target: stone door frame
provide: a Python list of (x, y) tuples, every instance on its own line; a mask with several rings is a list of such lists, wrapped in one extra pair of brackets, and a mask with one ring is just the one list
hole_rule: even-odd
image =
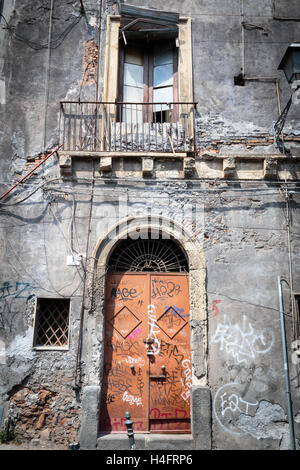
[(80, 439), (80, 445), (82, 449), (95, 449), (97, 445), (100, 402), (104, 353), (104, 299), (106, 275), (109, 258), (119, 240), (141, 236), (148, 236), (149, 230), (153, 237), (171, 238), (180, 245), (187, 257), (189, 265), (190, 312), (191, 330), (191, 350), (193, 381), (191, 400), (192, 439), (190, 441), (191, 448), (198, 449), (211, 449), (211, 397), (207, 379), (207, 318), (206, 295), (206, 266), (201, 245), (197, 239), (179, 224), (166, 217), (152, 215), (150, 216), (127, 217), (119, 221), (99, 239), (91, 255), (89, 289), (89, 308), (85, 318), (83, 342), (83, 361), (85, 365), (85, 381), (82, 391), (82, 413)]

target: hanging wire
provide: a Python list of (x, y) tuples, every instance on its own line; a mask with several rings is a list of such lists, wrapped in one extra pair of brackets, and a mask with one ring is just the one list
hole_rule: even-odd
[[(83, 14), (80, 10), (80, 15), (75, 17), (74, 21), (66, 27), (64, 31), (55, 38), (45, 43), (39, 43), (31, 40), (15, 32), (14, 27), (10, 26), (3, 14), (0, 13), (0, 15), (4, 20), (6, 24), (6, 28), (11, 36), (27, 45), (29, 47), (35, 50), (39, 50), (48, 49), (50, 43), (50, 49), (56, 49), (62, 44), (65, 39), (75, 26), (79, 23), (83, 16)], [(70, 16), (68, 19), (72, 18)]]

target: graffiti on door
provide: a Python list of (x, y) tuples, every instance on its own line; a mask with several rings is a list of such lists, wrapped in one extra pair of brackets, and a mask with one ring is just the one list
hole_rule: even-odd
[[(103, 383), (101, 400), (100, 427), (101, 431), (126, 432), (126, 428), (121, 418), (129, 409), (137, 431), (164, 432), (188, 432), (190, 428), (190, 392), (192, 381), (189, 336), (188, 282), (187, 275), (141, 274), (110, 274), (107, 279), (105, 341), (105, 363), (103, 369)], [(166, 299), (176, 295), (176, 304), (167, 305)]]

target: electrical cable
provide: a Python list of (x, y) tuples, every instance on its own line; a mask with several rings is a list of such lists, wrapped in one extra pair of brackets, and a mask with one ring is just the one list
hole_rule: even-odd
[[(12, 25), (11, 27), (2, 13), (1, 15), (6, 23), (8, 32), (16, 39), (24, 43), (31, 48), (38, 51), (43, 49), (47, 49), (49, 46), (49, 42), (41, 44), (30, 40), (20, 35), (14, 31)], [(51, 40), (50, 45), (50, 49), (56, 49), (62, 44), (65, 39), (75, 26), (79, 23), (83, 16), (82, 12), (80, 12), (80, 15), (76, 17), (74, 21), (69, 25), (66, 28), (59, 36)]]
[(88, 260), (90, 238), (92, 217), (93, 205), (94, 191), (95, 175), (95, 171), (94, 160), (92, 160), (93, 173), (92, 174), (93, 176), (91, 184), (90, 207), (89, 212), (89, 216), (87, 228), (86, 250), (85, 257), (85, 262), (83, 274), (83, 286), (81, 306), (78, 339), (76, 357), (76, 362), (74, 376), (74, 387), (77, 391), (81, 388), (82, 382), (81, 371), (82, 373), (81, 364), (81, 358), (83, 342), (83, 328), (85, 305), (85, 299), (86, 285), (88, 266), (89, 258)]
[[(14, 206), (20, 204), (24, 202), (37, 192), (38, 190), (47, 184), (54, 181), (61, 180), (61, 178), (52, 178), (52, 179), (45, 181), (40, 185), (36, 188), (29, 194), (20, 200), (18, 200), (12, 203), (2, 202), (0, 202), (0, 205), (5, 206)], [(27, 185), (30, 186), (30, 184)], [(0, 209), (1, 211), (1, 206)], [(22, 186), (24, 186), (23, 184)], [(32, 184), (31, 185), (32, 187)]]
[[(24, 271), (26, 274), (35, 284), (36, 285), (32, 287), (35, 289), (37, 285), (41, 290), (42, 290), (49, 293), (53, 293), (53, 291), (46, 288), (41, 285), (27, 270), (23, 262), (20, 257), (16, 254), (16, 250), (15, 249), (12, 245), (8, 237), (6, 237), (6, 241), (9, 245), (11, 250), (11, 255), (7, 257), (7, 259), (8, 263), (15, 272), (22, 278), (24, 277)], [(20, 273), (16, 267), (15, 263), (11, 263), (11, 261), (9, 261), (15, 257), (17, 259), (22, 268), (22, 273)]]
[[(71, 282), (62, 288), (60, 289), (56, 289), (51, 280), (50, 275), (48, 268), (48, 258), (46, 249), (47, 245), (46, 240), (46, 234), (44, 222), (44, 218), (43, 221), (43, 235), (44, 241), (43, 245), (46, 263), (47, 277), (50, 283), (53, 290), (54, 291), (60, 296), (64, 298), (68, 298), (72, 297), (77, 290), (78, 290), (81, 285), (83, 281), (81, 274), (77, 266), (74, 267), (76, 267), (76, 271), (73, 278)], [(61, 294), (61, 291), (65, 290), (69, 286), (73, 285), (75, 278), (77, 274), (79, 275), (80, 279), (80, 280), (77, 286), (70, 295), (65, 295)], [(54, 213), (53, 213), (51, 208), (51, 204), (49, 203), (47, 207), (49, 207), (53, 216), (58, 222), (58, 227), (69, 248), (70, 248), (69, 242), (60, 228), (60, 224)]]
[[(205, 189), (199, 190), (197, 195), (193, 194), (185, 194), (185, 197), (189, 197), (191, 203), (191, 198), (195, 198), (195, 203), (201, 198), (211, 198), (223, 197), (215, 191), (221, 191), (223, 192), (228, 191), (240, 194), (226, 194), (223, 198), (223, 203), (230, 199), (236, 199), (238, 196), (239, 200), (243, 199), (248, 200), (253, 195), (249, 194), (248, 195), (242, 194), (249, 192), (249, 189), (236, 189), (230, 188), (224, 189), (217, 189), (209, 191)], [(88, 196), (91, 194), (83, 190), (75, 190), (64, 187), (63, 189), (55, 188), (47, 188), (44, 190), (67, 194), (82, 196)], [(32, 196), (39, 189), (47, 184), (47, 182), (45, 182), (29, 194), (22, 199), (11, 203), (0, 202), (0, 210), (6, 207), (15, 206), (24, 202)], [(263, 198), (264, 197), (271, 197), (278, 195), (278, 190), (276, 191), (266, 193), (260, 192), (257, 197)], [(118, 197), (122, 196), (122, 190), (120, 187), (120, 194), (116, 194), (115, 189), (110, 189), (114, 196), (113, 197), (114, 201)], [(104, 197), (102, 191), (98, 193), (95, 190), (95, 197), (99, 196), (107, 198), (112, 196), (106, 193)], [(295, 192), (298, 188), (292, 188), (295, 194), (300, 194), (300, 190)], [(148, 188), (141, 188), (147, 191), (155, 191), (155, 188), (152, 189)], [(153, 195), (150, 197), (160, 199), (164, 196), (157, 196)], [(257, 192), (260, 188), (252, 188), (251, 191)], [(169, 194), (171, 190), (165, 189), (165, 193), (170, 196)], [(110, 190), (106, 188), (107, 193)]]
[[(265, 309), (274, 311), (279, 312), (279, 309), (259, 304), (254, 303), (246, 300), (234, 298), (225, 294), (223, 294), (216, 292), (211, 291), (207, 291), (207, 293), (213, 295), (217, 296), (224, 297), (232, 301), (238, 302), (241, 303), (245, 303), (252, 306)], [(287, 314), (285, 314), (286, 316), (291, 317), (291, 315)]]

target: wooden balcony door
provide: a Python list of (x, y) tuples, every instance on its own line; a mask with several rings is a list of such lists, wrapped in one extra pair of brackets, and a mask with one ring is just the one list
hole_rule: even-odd
[[(120, 47), (119, 68), (119, 80), (118, 101), (129, 104), (123, 104), (121, 120), (126, 123), (141, 123), (150, 122), (159, 123), (176, 121), (177, 108), (172, 104), (178, 100), (178, 54), (176, 49), (168, 42), (160, 44), (144, 46), (134, 45), (129, 45), (125, 47)], [(173, 103), (169, 105), (166, 103)]]

